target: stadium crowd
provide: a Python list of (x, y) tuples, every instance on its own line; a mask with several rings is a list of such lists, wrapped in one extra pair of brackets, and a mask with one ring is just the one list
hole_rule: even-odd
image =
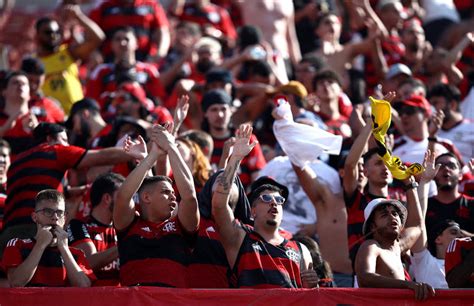
[[(416, 299), (428, 299), (439, 288), (474, 288), (474, 32), (474, 2), (470, 0), (144, 0), (62, 1), (51, 14), (37, 18), (34, 28), (35, 51), (24, 55), (20, 63), (0, 62), (0, 287), (46, 286), (159, 286), (181, 288), (296, 288), (335, 287), (412, 288)], [(374, 100), (388, 107), (388, 120), (382, 121)], [(94, 1), (96, 7), (86, 12), (80, 7)], [(396, 155), (398, 164), (389, 164)]]

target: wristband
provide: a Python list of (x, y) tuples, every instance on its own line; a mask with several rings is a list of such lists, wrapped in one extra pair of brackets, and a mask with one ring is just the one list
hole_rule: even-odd
[(438, 138), (435, 136), (433, 137), (429, 137), (427, 138), (429, 142), (438, 142)]
[(403, 189), (406, 191), (411, 190), (409, 189), (414, 189), (418, 187), (418, 183), (415, 181), (411, 182), (409, 184), (405, 185)]

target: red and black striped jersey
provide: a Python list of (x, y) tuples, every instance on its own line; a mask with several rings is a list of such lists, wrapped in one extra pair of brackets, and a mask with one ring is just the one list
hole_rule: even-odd
[(117, 231), (118, 239), (118, 246), (120, 262), (120, 278), (121, 284), (125, 286), (144, 285), (184, 288), (186, 287), (186, 270), (189, 260), (191, 252), (191, 234), (186, 234), (177, 217), (158, 223), (149, 222), (142, 219), (137, 216), (129, 227), (121, 231)]
[(214, 221), (210, 219), (201, 218), (199, 227), (197, 240), (192, 252), (187, 270), (187, 284), (188, 288), (229, 288), (229, 283), (230, 270), (225, 252), (225, 251), (220, 241), (220, 236), (218, 232)]
[(153, 43), (152, 38), (156, 30), (160, 28), (169, 26), (167, 17), (159, 1), (153, 0), (140, 0), (128, 1), (130, 5), (124, 4), (123, 0), (109, 0), (104, 2), (90, 13), (90, 18), (98, 24), (105, 33), (107, 38), (103, 45), (102, 52), (108, 60), (113, 57), (111, 46), (111, 39), (117, 28), (127, 25), (133, 27), (137, 36), (138, 49), (136, 55), (138, 60), (145, 60), (149, 55), (154, 56), (157, 50), (157, 46)]
[[(474, 250), (474, 242), (473, 237), (467, 237), (465, 238), (457, 238), (452, 241), (449, 245), (446, 251), (445, 262), (445, 274), (448, 275), (454, 268), (462, 263), (466, 258), (471, 251)], [(474, 287), (474, 274), (471, 274), (470, 279), (470, 287)]]
[[(242, 161), (240, 167), (239, 176), (245, 188), (251, 184), (251, 176), (253, 172), (261, 170), (265, 167), (266, 163), (260, 144), (257, 144), (252, 150)], [(211, 164), (216, 168), (222, 155), (225, 141), (229, 139), (230, 137), (220, 139), (213, 137), (214, 144), (214, 148), (211, 157)], [(256, 136), (252, 134), (249, 142), (253, 142), (257, 140)]]
[(441, 202), (435, 197), (430, 197), (428, 200), (428, 206), (426, 214), (426, 225), (428, 232), (438, 223), (447, 219), (453, 220), (459, 224), (460, 228), (469, 232), (474, 232), (474, 198), (464, 195), (462, 195), (451, 203), (445, 203)]
[(32, 223), (31, 214), (34, 210), (35, 204), (35, 197), (39, 191), (47, 189), (55, 189), (63, 193), (66, 182), (66, 174), (68, 169), (75, 168), (80, 162), (86, 153), (85, 149), (74, 146), (66, 146), (58, 144), (52, 145), (43, 143), (17, 156), (17, 158), (11, 165), (7, 174), (7, 197), (5, 205), (4, 227), (19, 224)]
[[(67, 228), (69, 243), (73, 248), (83, 243), (90, 242), (95, 245), (97, 252), (102, 252), (117, 245), (117, 237), (115, 229), (111, 224), (107, 225), (100, 222), (91, 216), (84, 222), (76, 219), (71, 220)], [(115, 286), (119, 284), (119, 261), (117, 257), (116, 259), (97, 271), (95, 271), (98, 281), (93, 285), (102, 286), (106, 285)]]
[(0, 232), (2, 231), (3, 227), (4, 209), (5, 205), (6, 195), (5, 193), (0, 193)]
[[(59, 250), (57, 247), (47, 247), (44, 251), (42, 255), (37, 268), (33, 276), (26, 286), (38, 286), (59, 287), (70, 286), (65, 265)], [(8, 272), (8, 269), (17, 267), (23, 263), (29, 256), (36, 242), (31, 239), (22, 239), (14, 238), (8, 242), (4, 251), (2, 265), (4, 270)], [(83, 252), (73, 247), (69, 247), (70, 251), (76, 262), (82, 270), (93, 283), (96, 278), (87, 261)]]
[(300, 274), (303, 264), (303, 257), (301, 246), (298, 242), (286, 239), (279, 245), (270, 244), (249, 226), (241, 227), (247, 232), (240, 248), (233, 270), (236, 280), (236, 287), (241, 288), (302, 288), (302, 283)]
[(30, 98), (29, 105), (31, 111), (38, 119), (40, 121), (59, 123), (64, 122), (65, 115), (60, 103), (56, 101), (42, 95), (35, 95)]

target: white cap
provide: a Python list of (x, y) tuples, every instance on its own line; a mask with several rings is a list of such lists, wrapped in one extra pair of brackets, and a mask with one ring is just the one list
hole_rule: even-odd
[(364, 210), (364, 216), (365, 220), (363, 226), (363, 234), (365, 235), (369, 234), (366, 232), (368, 231), (367, 226), (367, 221), (371, 216), (374, 210), (379, 206), (385, 204), (393, 205), (394, 206), (400, 210), (400, 215), (402, 226), (404, 226), (407, 216), (407, 210), (406, 208), (400, 201), (396, 200), (392, 200), (384, 198), (378, 198), (369, 202)]
[(404, 64), (399, 63), (391, 65), (386, 75), (386, 78), (387, 80), (392, 78), (396, 76), (396, 75), (403, 74), (410, 76), (412, 76), (412, 72), (410, 68)]

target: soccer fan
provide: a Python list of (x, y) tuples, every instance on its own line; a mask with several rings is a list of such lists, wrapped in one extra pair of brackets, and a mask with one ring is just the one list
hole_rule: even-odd
[(0, 233), (3, 228), (3, 222), (5, 202), (6, 198), (7, 178), (7, 173), (11, 163), (10, 155), (11, 151), (10, 146), (4, 139), (0, 139)]
[(125, 179), (120, 175), (113, 173), (106, 173), (95, 179), (90, 189), (90, 201), (92, 208), (91, 213), (85, 221), (77, 219), (72, 219), (67, 228), (69, 243), (72, 246), (82, 250), (85, 254), (91, 268), (93, 269), (97, 279), (93, 286), (119, 285), (119, 265), (117, 243), (117, 236), (112, 223), (112, 215), (114, 204), (114, 197), (118, 189)]
[[(224, 144), (229, 138), (233, 137), (234, 131), (231, 126), (230, 120), (233, 111), (232, 102), (232, 98), (222, 89), (207, 91), (202, 100), (201, 105), (204, 116), (203, 130), (210, 133), (214, 141), (214, 148), (211, 159), (211, 165), (218, 165), (223, 155), (223, 150)], [(261, 149), (258, 142), (248, 156), (243, 156), (243, 160), (241, 164), (241, 171), (239, 175), (244, 186), (248, 186), (258, 175), (258, 171), (262, 169), (266, 163)], [(252, 135), (252, 141), (256, 141), (256, 137)]]
[(42, 93), (41, 89), (45, 81), (45, 71), (44, 66), (38, 58), (26, 58), (22, 61), (20, 70), (26, 73), (29, 82), (30, 90), (30, 97), (29, 106), (32, 113), (37, 117), (39, 121), (45, 121), (59, 123), (64, 121), (64, 112), (58, 101), (52, 99), (46, 96)]
[(68, 246), (67, 234), (64, 229), (65, 221), (65, 203), (64, 196), (56, 190), (47, 189), (38, 193), (35, 199), (35, 209), (31, 216), (37, 229), (37, 234), (26, 239), (13, 238), (7, 244), (3, 257), (2, 264), (7, 273), (9, 282), (12, 287), (38, 286), (61, 287), (69, 286), (82, 287), (90, 287), (95, 278), (82, 251)]
[(57, 21), (48, 17), (40, 18), (36, 23), (36, 37), (38, 58), (43, 62), (46, 73), (46, 78), (42, 89), (45, 95), (52, 97), (60, 102), (66, 114), (69, 114), (70, 109), (75, 102), (83, 98), (82, 86), (79, 79), (78, 72), (77, 60), (87, 61), (91, 53), (98, 47), (105, 37), (101, 29), (81, 11), (79, 5), (75, 4), (63, 4), (62, 9), (66, 19), (73, 20), (77, 20), (80, 26), (84, 28), (85, 34), (85, 38), (82, 43), (74, 44), (65, 44), (62, 39), (60, 26)]
[(436, 165), (439, 165), (440, 169), (434, 178), (437, 189), (437, 195), (433, 196), (428, 199), (428, 207), (426, 217), (426, 224), (429, 232), (435, 224), (447, 219), (453, 220), (459, 224), (461, 229), (470, 233), (474, 233), (474, 199), (461, 193), (459, 189), (462, 176), (461, 165), (459, 159), (453, 153), (449, 152), (439, 155), (436, 159)]
[[(0, 250), (10, 238), (31, 238), (36, 228), (31, 217), (35, 204), (34, 199), (38, 190), (49, 189), (55, 189), (61, 192), (66, 190), (66, 175), (69, 169), (83, 169), (101, 165), (108, 165), (143, 158), (142, 153), (144, 149), (137, 143), (133, 143), (130, 152), (125, 152), (120, 148), (109, 148), (98, 150), (88, 150), (78, 147), (69, 145), (64, 126), (50, 123), (40, 123), (35, 129), (33, 134), (37, 143), (35, 147), (19, 155), (10, 167), (8, 174), (7, 197), (5, 207), (4, 230), (0, 238)], [(18, 235), (27, 235), (24, 237)]]
[(133, 28), (129, 26), (123, 26), (116, 29), (111, 40), (111, 46), (114, 57), (114, 61), (110, 63), (105, 63), (100, 65), (93, 71), (87, 84), (86, 92), (88, 97), (92, 98), (99, 102), (103, 109), (106, 97), (114, 93), (118, 86), (117, 81), (121, 75), (128, 74), (134, 74), (135, 78), (151, 97), (158, 98), (163, 98), (164, 90), (158, 70), (154, 65), (137, 60), (136, 53), (138, 46), (137, 38)]
[(138, 60), (143, 61), (147, 60), (149, 56), (154, 57), (164, 57), (168, 50), (170, 43), (170, 33), (168, 20), (160, 3), (153, 0), (132, 1), (128, 0), (108, 0), (102, 2), (99, 6), (90, 13), (90, 18), (93, 20), (103, 29), (107, 36), (102, 48), (102, 52), (107, 63), (113, 61), (111, 42), (113, 36), (118, 29), (125, 24), (135, 29), (137, 33), (138, 48), (136, 53)]
[[(117, 192), (113, 214), (114, 225), (117, 231), (120, 263), (120, 283), (125, 286), (158, 286), (186, 288), (186, 269), (189, 262), (192, 241), (199, 225), (199, 211), (191, 172), (183, 160), (175, 143), (174, 137), (161, 126), (156, 125), (151, 132), (150, 138), (153, 142), (150, 151), (146, 157), (129, 175)], [(171, 179), (165, 176), (157, 176), (145, 177), (160, 156), (167, 154), (181, 200), (178, 206)], [(140, 215), (136, 214), (135, 202), (131, 200), (137, 192), (140, 208)], [(143, 138), (139, 141), (144, 145)]]
[(405, 288), (414, 290), (416, 300), (424, 300), (435, 294), (434, 290), (429, 284), (411, 281), (408, 274), (404, 268), (400, 256), (412, 247), (420, 236), (423, 222), (416, 189), (418, 184), (412, 176), (404, 181), (407, 189), (407, 209), (399, 200), (376, 199), (371, 201), (364, 210), (364, 219), (363, 232), (367, 239), (361, 246), (358, 252), (355, 265), (355, 271), (359, 287), (386, 288)]
[(445, 265), (446, 279), (450, 288), (474, 288), (474, 240), (471, 236), (467, 238), (459, 238), (452, 241), (447, 250), (446, 255), (446, 263)]
[(218, 181), (212, 199), (212, 211), (229, 264), (236, 278), (236, 288), (290, 288), (317, 287), (318, 278), (315, 271), (311, 269), (312, 265), (311, 255), (305, 246), (295, 241), (289, 241), (280, 235), (279, 227), (283, 214), (282, 208), (288, 195), (288, 189), (272, 179), (267, 177), (261, 178), (253, 183), (249, 197), (249, 201), (252, 207), (251, 211), (254, 222), (253, 228), (241, 224), (234, 216), (229, 205), (230, 191), (240, 163), (256, 144), (255, 142), (249, 143), (252, 133), (252, 128), (247, 125), (242, 125), (237, 132), (232, 154), (223, 174)]

